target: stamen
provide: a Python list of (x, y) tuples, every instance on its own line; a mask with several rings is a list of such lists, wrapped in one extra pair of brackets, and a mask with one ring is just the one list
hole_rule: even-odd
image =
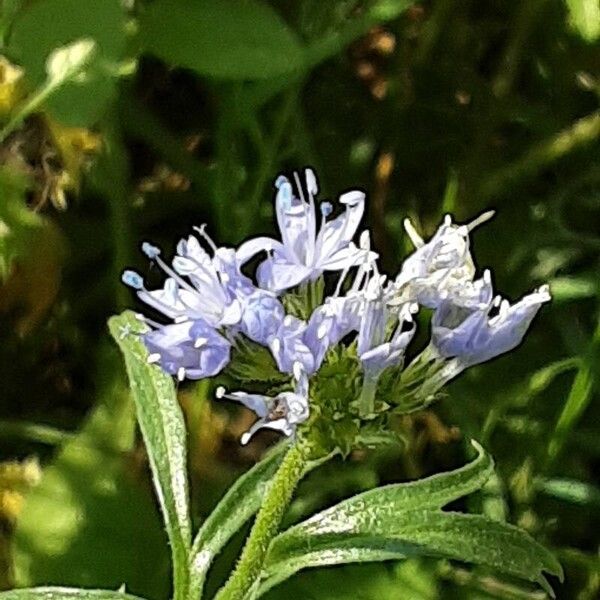
[(226, 391), (225, 387), (221, 386), (218, 386), (215, 391), (215, 396), (217, 399), (221, 399), (225, 396), (226, 392)]
[(198, 293), (198, 290), (186, 281), (167, 264), (164, 262), (160, 256), (156, 255), (154, 259), (159, 266), (173, 279), (182, 287), (193, 293)]
[(319, 206), (322, 217), (325, 219), (333, 212), (333, 205), (328, 201), (323, 201), (325, 202), (321, 202)]
[(316, 175), (314, 171), (310, 167), (305, 169), (305, 179), (307, 191), (314, 198), (318, 193), (318, 185)]
[(149, 259), (154, 260), (160, 255), (161, 251), (158, 247), (153, 245), (148, 242), (143, 242), (141, 247), (142, 251)]
[(143, 278), (136, 272), (132, 270), (127, 270), (123, 272), (121, 278), (122, 282), (132, 288), (138, 290), (144, 290), (144, 285)]
[(274, 183), (275, 188), (279, 190), (285, 183), (289, 183), (287, 177), (281, 174), (276, 178), (276, 179)]
[(294, 172), (294, 178), (298, 191), (299, 197), (303, 204), (307, 204), (306, 203), (302, 186), (299, 176), (297, 172)]
[(417, 232), (415, 228), (409, 218), (404, 218), (403, 225), (405, 230), (410, 239), (413, 244), (417, 249), (423, 246), (425, 242)]
[(153, 364), (159, 362), (161, 358), (161, 355), (158, 353), (153, 353), (148, 356), (147, 361), (148, 364)]
[(466, 225), (467, 229), (469, 232), (485, 222), (493, 218), (495, 214), (495, 210), (488, 210), (477, 217), (472, 221)]
[(203, 224), (199, 227), (193, 227), (198, 233), (207, 243), (214, 253), (217, 253), (218, 248), (210, 236), (206, 233), (205, 228), (206, 230), (206, 224)]
[(185, 379), (185, 376), (186, 372), (184, 367), (180, 367), (177, 372), (177, 379), (180, 383), (181, 382)]

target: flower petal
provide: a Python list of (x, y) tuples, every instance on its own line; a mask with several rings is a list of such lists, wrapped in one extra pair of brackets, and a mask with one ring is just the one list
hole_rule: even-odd
[(236, 257), (239, 265), (242, 265), (257, 254), (263, 251), (269, 252), (274, 250), (282, 253), (283, 246), (280, 242), (272, 238), (264, 236), (260, 237), (252, 238), (242, 243), (236, 251)]
[(346, 205), (346, 211), (334, 219), (324, 223), (317, 237), (316, 248), (316, 255), (322, 263), (330, 256), (341, 249), (351, 241), (357, 230), (364, 213), (364, 208), (365, 194), (359, 190), (355, 190), (344, 194), (340, 197), (340, 202)]
[(259, 265), (257, 271), (257, 279), (260, 287), (279, 293), (296, 285), (310, 278), (312, 270), (305, 266), (292, 263), (286, 261), (276, 255), (274, 258), (268, 258)]

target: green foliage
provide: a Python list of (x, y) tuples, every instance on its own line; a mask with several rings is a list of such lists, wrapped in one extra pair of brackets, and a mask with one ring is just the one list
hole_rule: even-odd
[(159, 368), (147, 362), (147, 351), (139, 335), (148, 329), (139, 322), (131, 312), (126, 312), (119, 316), (111, 318), (109, 322), (110, 332), (123, 353), (130, 383), (138, 421), (146, 445), (156, 491), (167, 529), (172, 554), (175, 594), (184, 594), (188, 584), (191, 541), (191, 523), (190, 519), (187, 468), (187, 435), (182, 413), (177, 400), (172, 379)]
[[(151, 498), (141, 481), (135, 481), (130, 472), (131, 457), (124, 454), (132, 449), (134, 422), (132, 407), (123, 388), (114, 386), (108, 391), (106, 399), (91, 415), (78, 434), (66, 443), (50, 466), (45, 470), (41, 482), (28, 494), (19, 518), (12, 546), (13, 570), (16, 583), (21, 586), (52, 584), (88, 587), (119, 587), (125, 580), (129, 589), (150, 598), (160, 598), (166, 591), (166, 555), (160, 523)], [(132, 543), (149, 550), (147, 556), (131, 551)], [(43, 598), (61, 597), (48, 593)]]
[(600, 2), (597, 0), (565, 0), (569, 11), (569, 17), (571, 25), (576, 32), (586, 41), (590, 43), (597, 41), (600, 36)]
[(361, 377), (359, 361), (355, 354), (352, 350), (346, 351), (335, 349), (327, 354), (323, 364), (315, 375), (311, 384), (311, 406), (314, 406), (311, 430), (311, 438), (322, 453), (326, 454), (333, 451), (339, 451), (346, 456), (357, 444), (360, 425), (352, 407), (359, 394)]
[(66, 587), (48, 587), (41, 588), (14, 590), (0, 593), (0, 600), (102, 600), (140, 600), (138, 597), (122, 592), (102, 590), (92, 590), (70, 589)]
[(289, 384), (290, 378), (279, 371), (272, 355), (266, 348), (240, 335), (232, 351), (232, 359), (224, 373), (237, 381), (236, 385), (243, 385), (247, 390), (257, 386), (262, 392), (272, 387)]
[(86, 77), (84, 83), (74, 82), (66, 85), (48, 99), (46, 108), (58, 119), (65, 124), (77, 126), (90, 126), (99, 120), (116, 90), (116, 83), (110, 71), (121, 57), (125, 46), (125, 21), (120, 0), (104, 0), (100, 3), (93, 0), (38, 0), (23, 7), (12, 26), (7, 49), (24, 68), (31, 90), (41, 85), (46, 76), (46, 61), (53, 50), (83, 38), (88, 38), (96, 44), (99, 50), (95, 67)]
[(199, 2), (172, 0), (160, 0), (151, 4), (140, 20), (140, 41), (146, 49), (170, 64), (191, 69), (200, 74), (222, 79), (242, 80), (267, 78), (281, 75), (299, 68), (303, 62), (302, 48), (295, 34), (270, 6), (257, 0), (247, 0), (241, 3), (233, 0), (210, 0)]
[(559, 564), (551, 554), (520, 529), (481, 516), (439, 511), (442, 506), (480, 488), (490, 476), (492, 469), (491, 459), (477, 445), (479, 456), (472, 463), (458, 470), (405, 484), (395, 484), (365, 492), (320, 513), (278, 535), (271, 545), (266, 566), (266, 579), (261, 588), (263, 593), (301, 569), (352, 562), (365, 562), (404, 558), (416, 555), (442, 556), (487, 566), (530, 581), (538, 582), (551, 592), (543, 571), (559, 576), (562, 572)]

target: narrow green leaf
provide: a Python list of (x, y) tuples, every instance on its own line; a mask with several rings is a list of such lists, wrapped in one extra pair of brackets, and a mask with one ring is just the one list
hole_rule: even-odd
[(140, 38), (144, 49), (171, 64), (191, 69), (200, 74), (222, 79), (262, 79), (287, 73), (303, 65), (303, 50), (297, 38), (275, 11), (271, 7), (256, 0), (246, 0), (239, 2), (232, 0), (204, 0), (200, 3), (183, 0), (157, 0), (140, 16)]
[(259, 591), (260, 595), (301, 569), (353, 562), (366, 562), (405, 558), (414, 555), (439, 556), (483, 565), (542, 585), (549, 590), (543, 571), (561, 575), (561, 567), (551, 554), (524, 532), (512, 526), (491, 520), (481, 515), (469, 515), (440, 511), (442, 506), (481, 487), (492, 472), (492, 461), (477, 445), (479, 456), (463, 468), (406, 484), (396, 484), (360, 494), (316, 515), (278, 535), (272, 543), (265, 568), (265, 579)]
[(365, 507), (362, 517), (354, 521), (343, 530), (343, 516), (337, 527), (325, 527), (319, 532), (307, 530), (300, 525), (289, 536), (287, 531), (277, 538), (270, 553), (270, 559), (277, 563), (269, 566), (269, 571), (278, 574), (291, 565), (297, 568), (308, 555), (312, 564), (305, 564), (300, 567), (321, 566), (324, 559), (328, 565), (350, 562), (375, 560), (396, 559), (414, 555), (436, 556), (459, 560), (489, 567), (528, 581), (540, 583), (548, 592), (549, 586), (543, 574), (543, 570), (556, 575), (561, 574), (561, 567), (551, 553), (536, 542), (525, 532), (511, 525), (491, 520), (483, 516), (439, 511), (419, 510), (404, 511), (399, 509), (393, 514), (380, 515), (378, 511)]
[(541, 479), (536, 485), (539, 491), (547, 495), (576, 505), (600, 507), (600, 488), (589, 483), (572, 479), (560, 478), (554, 478), (552, 479)]
[(0, 600), (141, 600), (140, 598), (123, 592), (104, 590), (92, 590), (63, 587), (40, 587), (38, 588), (29, 588), (6, 591), (0, 593)]
[(312, 529), (320, 531), (329, 524), (339, 523), (344, 528), (353, 520), (362, 516), (366, 507), (378, 511), (379, 518), (388, 513), (393, 516), (399, 508), (404, 511), (420, 509), (438, 509), (452, 501), (480, 489), (493, 473), (493, 461), (477, 442), (472, 442), (478, 452), (478, 456), (465, 466), (450, 472), (438, 474), (416, 481), (379, 487), (344, 501), (333, 507), (318, 514), (304, 522), (302, 526), (308, 534)]
[(109, 319), (109, 330), (123, 353), (130, 382), (139, 425), (146, 445), (156, 491), (165, 522), (173, 559), (174, 585), (177, 591), (186, 590), (189, 574), (189, 560), (191, 541), (191, 524), (190, 520), (187, 469), (186, 430), (181, 409), (178, 403), (172, 379), (159, 368), (147, 363), (147, 351), (139, 335), (147, 329), (130, 310)]

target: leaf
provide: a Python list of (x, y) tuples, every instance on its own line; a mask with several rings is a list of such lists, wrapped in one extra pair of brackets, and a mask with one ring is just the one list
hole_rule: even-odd
[(103, 590), (92, 590), (62, 587), (41, 587), (37, 588), (20, 589), (7, 591), (0, 593), (0, 600), (68, 600), (72, 599), (77, 600), (141, 600), (140, 598), (123, 592)]
[[(125, 20), (120, 0), (39, 0), (28, 4), (19, 13), (12, 26), (8, 44), (9, 51), (25, 70), (25, 75), (31, 89), (40, 86), (46, 77), (46, 61), (54, 50), (83, 38), (93, 40), (98, 48), (98, 58), (109, 66), (120, 59), (125, 47)], [(93, 124), (100, 118), (105, 107), (116, 91), (116, 82), (108, 71), (97, 68), (86, 77), (85, 83), (76, 82), (67, 84), (47, 99), (47, 108), (57, 120), (64, 124), (74, 126), (87, 126)]]
[(593, 43), (600, 37), (600, 0), (566, 0), (567, 7), (569, 11), (569, 20), (572, 27), (586, 42)]
[(405, 511), (425, 508), (430, 509), (436, 509), (479, 489), (484, 485), (493, 472), (493, 462), (491, 458), (476, 441), (472, 441), (479, 455), (474, 460), (463, 467), (447, 473), (436, 474), (427, 478), (407, 483), (395, 484), (380, 487), (360, 494), (333, 507), (306, 521), (307, 525), (312, 522), (317, 522), (319, 529), (330, 516), (336, 521), (343, 511), (346, 519), (353, 519), (363, 511), (365, 506), (378, 510), (380, 515), (388, 511), (395, 511), (399, 505)]
[(139, 424), (146, 446), (156, 491), (165, 522), (173, 559), (174, 585), (176, 589), (185, 589), (188, 580), (191, 537), (187, 468), (186, 431), (181, 409), (178, 403), (172, 379), (159, 368), (147, 363), (147, 351), (140, 336), (146, 329), (130, 310), (109, 319), (109, 327), (112, 335), (123, 353)]
[[(267, 486), (273, 476), (277, 470), (288, 448), (288, 443), (282, 442), (269, 452), (267, 456), (242, 476), (232, 485), (216, 507), (211, 513), (201, 527), (194, 541), (191, 557), (190, 587), (194, 592), (190, 596), (198, 596), (197, 590), (201, 589), (205, 576), (212, 561), (220, 551), (240, 528), (258, 511)], [(306, 472), (310, 471), (330, 459), (333, 455), (329, 455), (318, 461), (309, 461)]]
[(144, 49), (170, 64), (191, 69), (202, 75), (223, 79), (261, 79), (284, 74), (299, 68), (303, 62), (303, 50), (296, 36), (271, 7), (255, 0), (205, 0), (198, 2), (175, 0), (156, 0), (140, 18), (140, 37)]
[(547, 495), (576, 505), (600, 507), (600, 488), (590, 483), (572, 479), (562, 478), (554, 478), (550, 479), (542, 479), (536, 483), (536, 488), (541, 492)]
[[(135, 593), (151, 598), (163, 598), (168, 592), (168, 560), (161, 523), (152, 498), (143, 481), (137, 481), (126, 452), (132, 448), (135, 425), (132, 404), (123, 388), (113, 385), (106, 390), (105, 398), (86, 421), (81, 431), (66, 443), (50, 466), (45, 469), (40, 483), (27, 494), (18, 518), (11, 549), (12, 567), (15, 582), (17, 586), (58, 585), (117, 588), (124, 583)], [(132, 544), (139, 550), (132, 553)]]
[(406, 484), (394, 484), (360, 494), (318, 514), (278, 535), (272, 543), (265, 566), (266, 579), (259, 590), (259, 595), (298, 571), (305, 568), (356, 562), (364, 562), (406, 558), (410, 556), (441, 556), (488, 566), (530, 581), (536, 581), (549, 588), (542, 572), (561, 573), (560, 566), (549, 552), (522, 531), (512, 526), (497, 522), (480, 515), (469, 515), (440, 511), (440, 507), (481, 487), (492, 472), (492, 461), (477, 444), (479, 455), (475, 460), (460, 469)]
[(276, 600), (285, 598), (315, 600), (397, 600), (440, 600), (438, 577), (434, 571), (435, 563), (424, 564), (424, 561), (412, 560), (405, 560), (394, 565), (381, 563), (355, 564), (340, 566), (334, 569), (313, 569), (300, 574), (269, 593), (268, 600)]
[(597, 296), (600, 290), (596, 276), (591, 274), (583, 276), (570, 276), (556, 277), (549, 282), (552, 295), (553, 301), (562, 303)]

